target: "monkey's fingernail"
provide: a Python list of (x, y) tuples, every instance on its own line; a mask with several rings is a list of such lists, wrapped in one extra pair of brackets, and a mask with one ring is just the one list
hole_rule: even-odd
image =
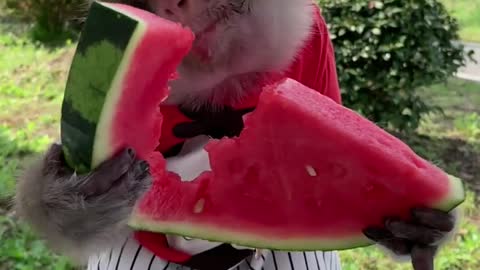
[(142, 171), (146, 171), (149, 170), (150, 166), (149, 165), (146, 161), (141, 161), (139, 165)]

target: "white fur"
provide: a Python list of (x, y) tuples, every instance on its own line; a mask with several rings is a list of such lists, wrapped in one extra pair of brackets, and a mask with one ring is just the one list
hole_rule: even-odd
[[(150, 0), (151, 6), (158, 15), (181, 22), (192, 29), (198, 36), (191, 53), (187, 56), (178, 69), (181, 78), (171, 83), (172, 90), (167, 103), (197, 106), (226, 99), (237, 99), (242, 97), (247, 89), (253, 86), (255, 79), (260, 79), (264, 74), (281, 72), (289, 66), (309, 36), (313, 15), (312, 0), (190, 0), (183, 9), (176, 8), (172, 0)], [(218, 11), (222, 6), (235, 5), (239, 6), (243, 1), (242, 14), (226, 11), (228, 18), (219, 24), (214, 32), (205, 35), (201, 32), (212, 22), (219, 19)], [(208, 59), (203, 62), (195, 52), (195, 48), (207, 48)], [(166, 14), (165, 9), (171, 10), (174, 14)]]

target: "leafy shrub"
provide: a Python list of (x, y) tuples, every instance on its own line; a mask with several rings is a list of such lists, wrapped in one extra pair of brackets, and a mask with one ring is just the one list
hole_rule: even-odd
[(411, 131), (418, 126), (422, 115), (436, 108), (431, 107), (428, 100), (421, 100), (416, 94), (415, 89), (444, 81), (465, 64), (465, 55), (463, 46), (452, 41), (458, 40), (458, 24), (447, 12), (443, 5), (438, 0), (389, 0), (377, 1), (355, 0), (319, 0), (323, 14), (329, 26), (336, 52), (339, 78), (345, 105), (355, 110), (384, 127), (394, 128), (405, 131)]
[(62, 40), (66, 38), (70, 38), (75, 36), (78, 25), (78, 19), (88, 6), (88, 0), (4, 0), (8, 9), (12, 11), (13, 14), (22, 19), (29, 20), (34, 22), (34, 26), (31, 32), (33, 39), (44, 42), (54, 42), (58, 40)]

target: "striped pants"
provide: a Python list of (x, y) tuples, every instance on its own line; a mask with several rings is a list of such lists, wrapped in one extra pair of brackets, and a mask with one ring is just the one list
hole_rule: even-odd
[[(253, 256), (234, 268), (225, 270), (341, 270), (340, 260), (337, 252), (282, 252), (264, 251), (263, 253)], [(87, 270), (191, 270), (191, 269), (161, 260), (148, 250), (144, 248), (133, 239), (129, 238), (120, 246), (112, 249), (101, 255), (90, 258)]]

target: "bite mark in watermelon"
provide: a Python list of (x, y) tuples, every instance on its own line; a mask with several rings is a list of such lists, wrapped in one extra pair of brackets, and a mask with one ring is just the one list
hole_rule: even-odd
[(167, 82), (174, 77), (176, 68), (190, 49), (194, 39), (193, 32), (177, 24), (160, 18), (148, 12), (126, 5), (94, 2), (91, 8), (70, 69), (62, 109), (61, 130), (62, 144), (68, 164), (78, 172), (87, 172), (112, 156), (123, 147), (132, 147), (140, 158), (146, 159), (157, 145), (160, 136), (162, 119), (159, 109), (160, 102), (168, 96)]
[(464, 201), (463, 185), (459, 179), (450, 176), (415, 154), (407, 145), (359, 115), (293, 80), (287, 80), (277, 87), (266, 88), (261, 96), (257, 110), (246, 116), (244, 129), (239, 138), (216, 140), (206, 146), (212, 170), (202, 174), (192, 182), (182, 182), (179, 176), (159, 169), (164, 163), (156, 167), (156, 180), (152, 188), (137, 206), (130, 223), (134, 228), (220, 242), (232, 243), (248, 247), (282, 250), (339, 250), (374, 244), (363, 235), (362, 230), (373, 225), (382, 226), (384, 217), (396, 216), (408, 218), (411, 207), (424, 206), (449, 211)]

